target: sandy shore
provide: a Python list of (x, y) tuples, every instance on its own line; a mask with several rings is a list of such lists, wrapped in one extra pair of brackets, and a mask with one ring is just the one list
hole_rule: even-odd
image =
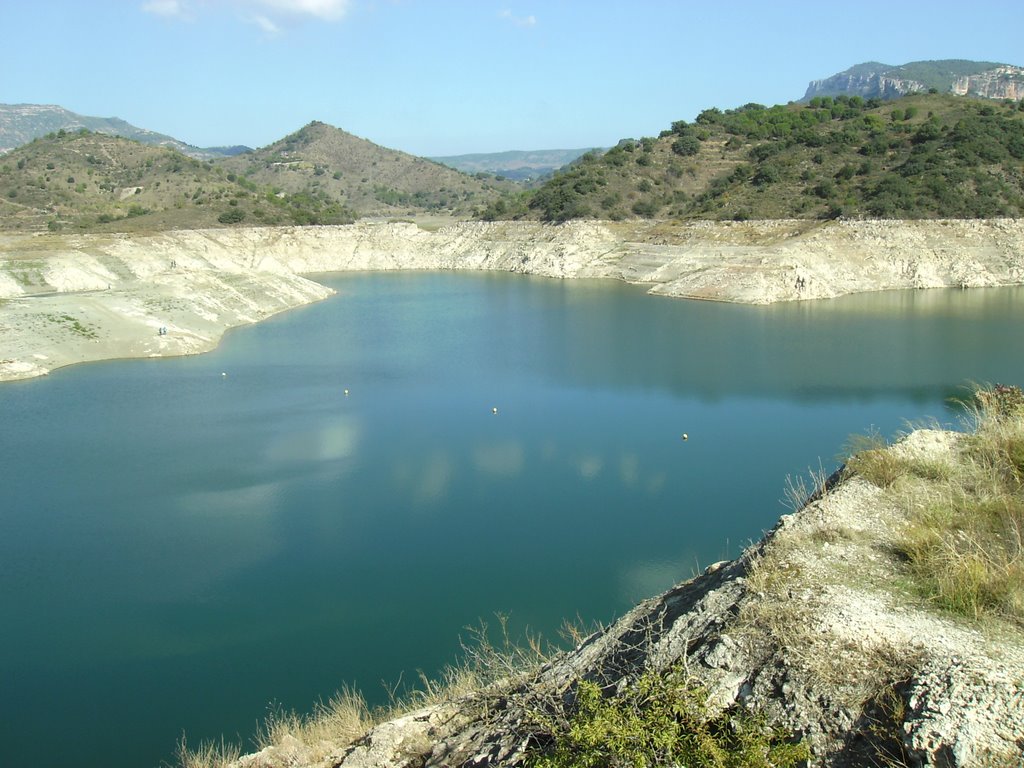
[(331, 290), (303, 276), (334, 271), (415, 269), (496, 270), (566, 278), (610, 278), (649, 285), (652, 294), (759, 304), (833, 297), (856, 292), (906, 288), (998, 286), (1024, 284), (1024, 220), (988, 221), (697, 222), (684, 224), (575, 222), (559, 226), (517, 222), (465, 222), (430, 232), (405, 223), (362, 223), (341, 227), (249, 228), (170, 232), (146, 236), (40, 234), (0, 238), (0, 381), (34, 377), (73, 363), (114, 358), (193, 354), (214, 348), (225, 330), (330, 296)]

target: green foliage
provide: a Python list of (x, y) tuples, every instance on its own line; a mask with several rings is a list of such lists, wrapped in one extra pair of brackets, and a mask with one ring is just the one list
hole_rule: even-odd
[(234, 224), (239, 223), (245, 219), (246, 215), (244, 210), (237, 208), (232, 208), (218, 215), (218, 222), (225, 224)]
[(707, 692), (686, 678), (681, 670), (675, 669), (666, 674), (646, 673), (618, 696), (606, 698), (597, 683), (582, 680), (577, 687), (574, 710), (565, 718), (540, 717), (540, 725), (550, 732), (552, 743), (548, 749), (535, 753), (527, 763), (533, 768), (644, 768), (648, 766), (685, 766), (691, 768), (779, 768), (794, 766), (810, 757), (805, 744), (788, 742), (782, 733), (767, 728), (761, 719), (741, 710), (714, 715), (707, 709)]
[(690, 135), (677, 138), (671, 145), (672, 151), (676, 154), (682, 156), (691, 156), (697, 154), (700, 149), (700, 140), (695, 136)]

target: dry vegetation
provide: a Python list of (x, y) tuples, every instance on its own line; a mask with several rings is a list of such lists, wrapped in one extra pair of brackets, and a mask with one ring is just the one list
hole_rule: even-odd
[[(390, 691), (390, 704), (371, 708), (360, 692), (346, 687), (325, 703), (320, 702), (307, 715), (285, 710), (272, 710), (254, 738), (255, 751), (263, 753), (253, 768), (282, 768), (295, 765), (296, 755), (301, 755), (302, 765), (315, 765), (329, 756), (342, 751), (374, 727), (423, 708), (457, 702), (465, 713), (482, 714), (511, 689), (523, 684), (558, 650), (532, 633), (520, 638), (512, 638), (506, 617), (498, 614), (494, 628), (481, 620), (478, 626), (469, 628), (459, 662), (447, 667), (434, 679), (421, 674), (418, 685), (405, 692)], [(229, 768), (233, 766), (247, 766), (238, 745), (222, 741), (190, 747), (183, 737), (178, 750), (179, 768)], [(566, 624), (563, 633), (568, 642), (580, 642), (584, 633), (579, 626)]]
[(850, 460), (848, 469), (886, 490), (911, 521), (898, 547), (908, 562), (909, 575), (920, 592), (939, 607), (976, 619), (991, 615), (1024, 625), (1024, 395), (1018, 387), (999, 386), (978, 391), (970, 416), (975, 428), (955, 463), (909, 460), (879, 447), (863, 451)]

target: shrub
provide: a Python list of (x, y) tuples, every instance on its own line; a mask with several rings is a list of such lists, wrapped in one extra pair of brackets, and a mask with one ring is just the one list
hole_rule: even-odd
[(540, 716), (539, 725), (550, 733), (552, 741), (550, 748), (531, 757), (527, 763), (534, 768), (595, 768), (609, 766), (690, 766), (705, 768), (761, 768), (793, 766), (809, 758), (809, 749), (802, 743), (790, 743), (781, 732), (768, 729), (760, 718), (743, 711), (725, 712), (714, 716), (707, 707), (707, 692), (691, 680), (678, 668), (665, 673), (647, 672), (620, 695), (606, 698), (595, 681), (581, 681), (578, 685), (573, 710), (565, 717)]
[(232, 208), (218, 215), (218, 222), (225, 224), (232, 224), (239, 223), (245, 219), (245, 211), (239, 208)]
[(781, 172), (778, 167), (772, 164), (764, 164), (758, 170), (751, 182), (758, 187), (763, 186), (777, 182), (781, 177)]
[(647, 218), (653, 218), (657, 213), (660, 207), (656, 202), (649, 200), (644, 201), (637, 201), (632, 207), (632, 211), (638, 215)]

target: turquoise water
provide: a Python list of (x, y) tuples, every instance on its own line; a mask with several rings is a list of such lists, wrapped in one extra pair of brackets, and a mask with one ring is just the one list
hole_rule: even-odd
[(64, 369), (44, 379), (0, 385), (2, 496), (0, 507), (0, 765), (153, 766), (170, 759), (179, 736), (248, 740), (270, 703), (303, 710), (350, 682), (380, 703), (385, 686), (453, 660), (465, 627), (504, 611), (518, 630), (527, 626), (551, 636), (566, 616), (605, 621), (712, 561), (734, 556), (782, 515), (785, 478), (819, 465), (831, 470), (847, 436), (874, 428), (890, 436), (911, 420), (957, 421), (948, 401), (969, 381), (1024, 383), (1024, 291), (1017, 289), (896, 293), (760, 308), (647, 297), (641, 289), (603, 281), (562, 281), (488, 274), (405, 273), (330, 276), (338, 297), (228, 334), (218, 351), (194, 358), (100, 363)]

